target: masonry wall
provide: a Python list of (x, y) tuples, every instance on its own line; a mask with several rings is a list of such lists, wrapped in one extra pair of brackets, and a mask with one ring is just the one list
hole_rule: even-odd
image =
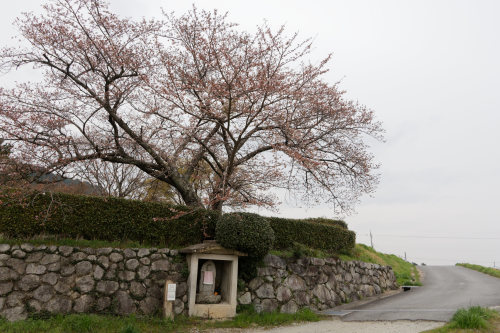
[(65, 246), (33, 246), (28, 244), (10, 246), (5, 244), (0, 244), (0, 316), (12, 320), (25, 319), (30, 312), (69, 313), (105, 313), (123, 315), (135, 313), (149, 315), (161, 313), (165, 280), (170, 279), (177, 283), (176, 298), (174, 309), (176, 314), (186, 312), (188, 271), (184, 256), (178, 255), (176, 250), (150, 248), (134, 249), (101, 248), (97, 249)]
[(355, 261), (346, 262), (332, 258), (323, 259), (315, 258), (285, 259), (272, 255), (267, 255), (264, 259), (264, 267), (258, 268), (258, 276), (249, 282), (244, 291), (239, 292), (239, 304), (253, 304), (265, 311), (271, 311), (278, 310), (282, 312), (295, 313), (299, 308), (308, 307), (314, 310), (321, 310), (333, 307), (342, 303), (348, 302), (379, 294), (389, 289), (394, 289), (398, 288), (392, 267)]
[[(177, 283), (176, 299), (173, 310), (177, 314), (187, 314), (187, 279), (189, 274), (185, 257), (175, 250), (151, 248), (131, 249), (103, 248), (96, 249), (65, 246), (33, 246), (28, 244), (14, 245), (0, 244), (0, 316), (10, 320), (25, 319), (31, 313), (47, 312), (52, 313), (104, 313), (122, 315), (132, 314), (155, 315), (161, 313), (164, 283), (167, 278)], [(387, 289), (397, 288), (392, 268), (359, 262), (345, 262), (333, 259), (304, 258), (300, 259), (284, 259), (268, 254), (264, 259), (264, 266), (258, 268), (258, 275), (238, 293), (238, 304), (253, 304), (264, 311), (294, 312), (303, 307), (321, 310), (345, 302), (380, 293)]]

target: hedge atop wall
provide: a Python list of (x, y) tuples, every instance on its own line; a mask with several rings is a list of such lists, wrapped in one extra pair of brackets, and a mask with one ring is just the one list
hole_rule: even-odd
[[(198, 243), (207, 238), (214, 238), (216, 224), (219, 214), (215, 212), (202, 209), (193, 209), (183, 206), (165, 205), (167, 204), (122, 199), (63, 194), (62, 193), (48, 194), (35, 193), (23, 198), (20, 205), (19, 198), (11, 199), (11, 203), (3, 197), (0, 207), (0, 232), (11, 237), (28, 237), (41, 234), (58, 235), (71, 238), (81, 237), (87, 239), (94, 239), (115, 241), (130, 240), (155, 245), (165, 244), (169, 246), (181, 246)], [(51, 207), (47, 215), (47, 207)]]
[(275, 235), (274, 249), (288, 249), (295, 243), (299, 243), (312, 248), (340, 253), (348, 251), (354, 248), (355, 244), (355, 232), (348, 230), (341, 226), (311, 222), (307, 220), (289, 219), (273, 217), (268, 218)]
[(348, 226), (346, 222), (341, 220), (337, 220), (324, 218), (306, 218), (308, 219), (304, 219), (303, 221), (320, 224), (331, 225), (338, 226), (345, 229), (348, 229)]
[[(64, 237), (118, 241), (137, 241), (151, 245), (182, 246), (200, 243), (205, 239), (214, 239), (216, 235), (216, 226), (219, 216), (217, 212), (180, 206), (115, 198), (110, 198), (63, 194), (62, 193), (50, 194), (34, 193), (24, 197), (21, 205), (17, 196), (11, 199), (3, 194), (0, 198), (0, 233), (10, 237), (24, 238), (42, 234), (55, 235)], [(355, 247), (355, 232), (347, 230), (346, 222), (321, 218), (303, 220), (263, 217), (268, 220), (274, 232), (274, 249), (288, 249), (299, 243), (312, 248), (342, 253)]]

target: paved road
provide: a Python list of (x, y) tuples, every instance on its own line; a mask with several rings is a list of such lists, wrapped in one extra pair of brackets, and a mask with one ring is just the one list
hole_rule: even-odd
[(457, 309), (474, 305), (489, 306), (500, 306), (500, 279), (458, 266), (426, 266), (420, 268), (425, 273), (424, 286), (383, 299), (349, 311), (353, 311), (341, 318), (346, 321), (391, 320), (423, 320), (448, 321)]

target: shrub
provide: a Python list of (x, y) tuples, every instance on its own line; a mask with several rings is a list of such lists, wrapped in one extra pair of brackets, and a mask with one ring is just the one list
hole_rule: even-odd
[(231, 213), (229, 214), (224, 214), (217, 223), (216, 228), (216, 239), (221, 246), (231, 249), (235, 249), (247, 253), (249, 257), (258, 258), (264, 257), (272, 247), (275, 237), (274, 232), (270, 225), (268, 220), (256, 214), (248, 213)]
[[(122, 199), (63, 194), (61, 193), (53, 194), (33, 193), (26, 196), (22, 203), (15, 199), (9, 201), (4, 198), (0, 204), (0, 232), (11, 237), (29, 237), (41, 234), (47, 234), (73, 238), (97, 239), (101, 240), (118, 241), (130, 240), (155, 245), (182, 246), (201, 242), (206, 239), (215, 237), (215, 227), (219, 214), (215, 212), (202, 209), (195, 209), (183, 206), (178, 206)], [(45, 213), (51, 207), (49, 215)]]
[(336, 220), (324, 218), (309, 218), (304, 220), (304, 221), (314, 223), (321, 224), (338, 226), (344, 228), (344, 229), (348, 229), (348, 226), (346, 222), (341, 220)]
[(355, 247), (355, 233), (340, 226), (320, 223), (312, 223), (308, 220), (286, 219), (282, 218), (270, 217), (268, 220), (275, 234), (274, 249), (289, 249), (296, 243), (302, 244), (315, 249), (338, 253), (343, 253), (349, 251)]

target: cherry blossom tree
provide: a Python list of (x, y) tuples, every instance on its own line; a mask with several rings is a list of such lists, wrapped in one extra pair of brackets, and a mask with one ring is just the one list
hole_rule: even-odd
[(377, 183), (376, 167), (366, 144), (367, 137), (381, 139), (382, 130), (370, 109), (345, 98), (337, 84), (330, 84), (324, 79), (330, 56), (315, 64), (307, 60), (311, 49), (311, 40), (299, 41), (297, 34), (290, 35), (282, 28), (275, 31), (264, 24), (251, 33), (243, 31), (220, 13), (192, 10), (181, 17), (166, 13), (163, 21), (147, 20), (137, 21), (121, 18), (111, 12), (106, 2), (99, 0), (54, 0), (45, 5), (43, 15), (26, 14), (16, 21), (22, 39), (29, 46), (3, 49), (0, 64), (7, 69), (30, 65), (43, 73), (43, 81), (23, 83), (13, 89), (0, 89), (0, 135), (13, 145), (12, 153), (18, 161), (28, 161), (49, 171), (66, 170), (76, 163), (95, 160), (132, 166), (171, 187), (186, 205), (221, 210), (223, 206), (242, 206), (257, 205), (271, 207), (278, 202), (270, 189), (285, 189), (312, 202), (331, 202), (339, 211), (348, 212), (361, 194), (372, 192)]

